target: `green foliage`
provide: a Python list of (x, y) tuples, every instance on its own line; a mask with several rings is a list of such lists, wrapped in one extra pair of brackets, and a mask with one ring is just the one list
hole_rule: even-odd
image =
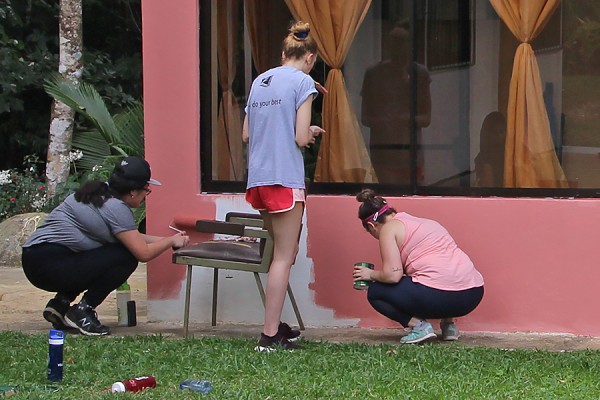
[(121, 156), (134, 155), (143, 156), (144, 152), (143, 133), (143, 106), (138, 102), (122, 113), (113, 117), (108, 110), (105, 102), (93, 86), (84, 82), (75, 84), (63, 78), (59, 75), (55, 75), (52, 79), (47, 80), (44, 86), (47, 92), (57, 100), (62, 102), (77, 112), (94, 128), (84, 132), (74, 132), (73, 146), (82, 150), (84, 155), (80, 163), (85, 169), (90, 170), (95, 165), (100, 165), (106, 162), (106, 158), (112, 156)]
[(75, 160), (82, 171), (93, 176), (100, 176), (106, 181), (117, 160), (122, 157), (131, 155), (144, 156), (144, 144), (143, 105), (138, 102), (120, 114), (111, 115), (103, 99), (92, 85), (82, 82), (75, 84), (63, 78), (57, 74), (51, 79), (46, 81), (45, 88), (48, 93), (74, 110), (86, 120), (93, 128), (86, 131), (75, 131), (73, 139), (73, 147), (81, 151), (82, 157)]
[(25, 157), (21, 169), (12, 169), (0, 171), (0, 222), (15, 215), (32, 212), (49, 212), (59, 204), (69, 195), (78, 189), (85, 182), (96, 179), (106, 180), (109, 174), (101, 168), (97, 168), (92, 171), (77, 171), (75, 162), (80, 157), (77, 152), (72, 152), (69, 157), (71, 171), (67, 181), (58, 185), (54, 197), (48, 199), (46, 194), (45, 179), (43, 171), (44, 162), (39, 159), (37, 155), (33, 154)]
[[(305, 350), (292, 353), (278, 352), (267, 354), (253, 352), (254, 340), (211, 337), (196, 339), (173, 339), (157, 336), (115, 337), (96, 338), (68, 335), (65, 341), (64, 360), (64, 381), (52, 385), (46, 380), (47, 336), (5, 332), (0, 334), (0, 363), (9, 367), (0, 369), (0, 383), (17, 387), (17, 394), (10, 399), (114, 399), (116, 395), (107, 392), (113, 382), (139, 376), (154, 375), (158, 383), (156, 388), (137, 393), (124, 394), (119, 397), (168, 400), (188, 398), (233, 399), (545, 399), (597, 399), (600, 395), (600, 351), (554, 352), (531, 350), (510, 350), (462, 347), (460, 343), (448, 345), (434, 344), (419, 346), (407, 346), (321, 343), (304, 340)], [(180, 390), (177, 384), (189, 378), (210, 380), (214, 389), (206, 396)]]
[(44, 179), (38, 172), (39, 159), (34, 155), (30, 155), (25, 158), (22, 170), (12, 169), (0, 171), (0, 222), (15, 215), (24, 213), (35, 212), (44, 212), (48, 210), (49, 205), (47, 200)]
[[(44, 86), (47, 92), (54, 98), (62, 102), (77, 112), (92, 128), (87, 130), (75, 131), (72, 144), (74, 149), (78, 149), (82, 155), (73, 161), (75, 174), (70, 174), (69, 181), (73, 180), (82, 184), (92, 179), (107, 180), (117, 160), (122, 157), (134, 155), (144, 157), (144, 128), (143, 107), (140, 102), (136, 102), (121, 113), (113, 115), (109, 112), (104, 100), (92, 85), (85, 82), (74, 84), (57, 74), (52, 78), (47, 80)], [(60, 188), (60, 198), (64, 198), (69, 192), (78, 188), (79, 184), (71, 185), (67, 181), (67, 185)], [(145, 208), (143, 205), (134, 211), (138, 225), (145, 217)]]
[[(44, 180), (43, 163), (35, 154), (26, 156), (21, 169), (0, 170), (0, 222), (5, 220), (15, 215), (32, 212), (49, 212), (62, 202), (66, 197), (74, 192), (87, 182), (94, 180), (107, 181), (110, 174), (118, 157), (108, 157), (103, 165), (95, 165), (91, 170), (76, 170), (80, 152), (75, 151), (70, 153), (69, 162), (71, 170), (67, 181), (58, 185), (54, 196), (48, 200)], [(138, 225), (145, 217), (145, 206), (133, 210)]]
[[(51, 98), (45, 94), (42, 82), (58, 68), (58, 0), (2, 0), (0, 4), (0, 93), (0, 170), (18, 167), (25, 154), (34, 153), (45, 160), (48, 143)], [(141, 63), (141, 25), (140, 0), (114, 0), (110, 2), (95, 0), (85, 0), (83, 4), (83, 35), (84, 41), (83, 62), (84, 66), (83, 79), (104, 95), (111, 110), (118, 113), (135, 105), (142, 94)], [(86, 121), (82, 119), (77, 122), (85, 128)]]
[[(56, 28), (52, 31), (45, 33), (35, 26), (29, 31), (29, 24), (35, 23), (35, 15), (21, 12), (25, 2), (18, 2), (13, 6), (11, 0), (7, 0), (6, 4), (0, 8), (0, 68), (3, 72), (0, 76), (0, 113), (24, 110), (24, 99), (17, 95), (33, 86), (42, 84), (44, 74), (57, 62), (57, 55), (53, 54), (57, 45)], [(38, 6), (48, 12), (54, 12), (55, 6), (39, 0)]]
[(24, 155), (34, 152), (42, 157), (47, 146), (50, 100), (42, 91), (42, 83), (48, 72), (56, 68), (58, 57), (58, 23), (47, 23), (51, 19), (56, 20), (58, 2), (38, 0), (27, 1), (5, 0), (0, 3), (0, 72), (0, 136), (0, 169), (19, 167)]
[(141, 73), (142, 69), (141, 58), (139, 54), (125, 55), (115, 61), (111, 55), (103, 51), (90, 50), (83, 55), (83, 63), (85, 66), (82, 77), (83, 81), (87, 82), (97, 88), (101, 88), (105, 100), (111, 109), (121, 110), (136, 103), (142, 92), (142, 86)]

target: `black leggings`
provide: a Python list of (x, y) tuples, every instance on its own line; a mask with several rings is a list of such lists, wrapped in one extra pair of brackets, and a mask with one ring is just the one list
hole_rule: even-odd
[(65, 246), (46, 243), (23, 248), (22, 261), (23, 269), (27, 278), (34, 286), (49, 292), (56, 292), (57, 296), (72, 302), (80, 293), (85, 292), (83, 297), (88, 304), (94, 308), (101, 304), (110, 293), (127, 280), (137, 267), (138, 261), (121, 243), (113, 244), (108, 244), (92, 250), (80, 252), (74, 252)]
[(423, 319), (440, 319), (464, 316), (474, 310), (483, 298), (484, 290), (483, 286), (459, 291), (450, 291), (431, 288), (421, 284), (413, 282), (411, 277), (403, 276), (398, 284), (388, 284), (377, 282), (371, 282), (368, 291), (368, 301), (376, 311), (406, 327), (412, 317)]

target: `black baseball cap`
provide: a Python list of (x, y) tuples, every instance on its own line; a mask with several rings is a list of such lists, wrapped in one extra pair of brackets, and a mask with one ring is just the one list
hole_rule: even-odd
[(156, 185), (161, 185), (161, 183), (155, 179), (151, 179), (151, 172), (149, 163), (143, 158), (135, 156), (128, 156), (119, 161), (116, 165), (114, 172), (126, 179)]

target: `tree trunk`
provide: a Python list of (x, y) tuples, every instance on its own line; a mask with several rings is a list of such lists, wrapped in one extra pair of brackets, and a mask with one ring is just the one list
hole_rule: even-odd
[[(75, 112), (67, 106), (55, 100), (52, 104), (51, 119), (49, 131), (49, 139), (46, 168), (47, 192), (49, 199), (56, 193), (57, 185), (67, 181), (70, 169), (69, 154), (71, 149)], [(77, 84), (82, 74), (81, 58), (83, 45), (82, 38), (82, 0), (60, 0), (59, 33), (59, 51), (60, 55), (59, 72), (62, 76)]]

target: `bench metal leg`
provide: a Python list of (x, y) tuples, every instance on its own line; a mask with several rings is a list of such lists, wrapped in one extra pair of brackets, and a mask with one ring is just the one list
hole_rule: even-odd
[(218, 293), (218, 269), (214, 267), (213, 272), (213, 287), (212, 308), (212, 326), (216, 326), (217, 301)]
[[(305, 329), (302, 318), (290, 285), (288, 282), (287, 291), (288, 295), (300, 328), (301, 330)], [(259, 273), (254, 272), (255, 279), (260, 293), (263, 304), (265, 307), (265, 292), (262, 283), (260, 279)]]
[(301, 315), (293, 294), (291, 287), (288, 282), (287, 290), (290, 300), (299, 325), (300, 330), (304, 330), (305, 329)]
[[(189, 319), (191, 295), (192, 271), (193, 265), (187, 265), (185, 294), (184, 315), (184, 337), (188, 337), (189, 329)], [(212, 315), (211, 322), (212, 326), (216, 326), (217, 303), (218, 295), (218, 268), (213, 268), (213, 286), (212, 309)], [(304, 331), (305, 327), (291, 287), (288, 282), (287, 292), (300, 329)], [(265, 292), (259, 273), (253, 272), (261, 298), (264, 307), (266, 301)]]
[(264, 307), (266, 302), (265, 297), (265, 293), (259, 274), (260, 273), (254, 272), (254, 275), (257, 285), (262, 301)]
[(191, 288), (192, 272), (192, 265), (187, 265), (186, 278), (186, 290), (185, 294), (184, 313), (184, 337), (188, 336), (189, 317), (190, 301)]

